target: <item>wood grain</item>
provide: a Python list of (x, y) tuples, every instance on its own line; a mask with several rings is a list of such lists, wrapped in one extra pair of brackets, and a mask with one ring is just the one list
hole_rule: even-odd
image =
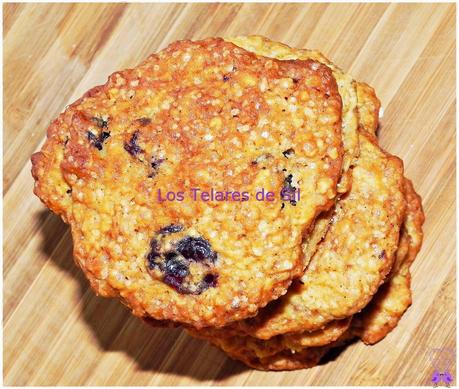
[[(455, 4), (247, 4), (4, 4), (4, 384), (9, 385), (401, 385), (429, 385), (433, 369), (428, 356), (432, 348), (447, 347), (456, 348), (455, 283), (456, 266), (455, 183)], [(312, 369), (294, 372), (268, 373), (254, 371), (228, 359), (220, 352), (178, 330), (153, 329), (134, 318), (118, 302), (95, 297), (72, 260), (72, 245), (69, 230), (58, 218), (47, 211), (32, 193), (29, 156), (43, 141), (47, 124), (66, 106), (92, 86), (103, 83), (111, 72), (126, 67), (134, 66), (149, 54), (178, 39), (235, 34), (261, 34), (297, 47), (318, 48), (357, 79), (371, 83), (376, 89), (385, 109), (381, 132), (381, 144), (389, 151), (403, 158), (407, 174), (423, 197), (426, 214), (425, 239), (422, 251), (413, 266), (414, 303), (393, 333), (377, 345), (370, 347), (357, 343), (347, 348), (332, 361)], [(449, 371), (455, 376), (455, 366)]]

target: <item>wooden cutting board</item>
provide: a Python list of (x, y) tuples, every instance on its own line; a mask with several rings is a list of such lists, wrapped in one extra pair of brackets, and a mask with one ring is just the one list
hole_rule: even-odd
[[(4, 36), (4, 358), (4, 384), (9, 385), (405, 385), (429, 385), (433, 369), (428, 353), (437, 348), (456, 348), (455, 281), (456, 270), (455, 177), (455, 4), (148, 4), (78, 4), (5, 4), (3, 8)], [(115, 70), (134, 66), (147, 56), (175, 40), (238, 34), (261, 34), (296, 47), (317, 48), (356, 78), (374, 85), (384, 107), (380, 140), (385, 149), (403, 158), (407, 174), (423, 197), (426, 216), (424, 246), (413, 267), (413, 304), (396, 329), (380, 343), (370, 347), (357, 342), (328, 362), (313, 369), (290, 372), (260, 372), (247, 369), (204, 342), (192, 339), (180, 330), (154, 329), (135, 319), (119, 302), (95, 297), (81, 273), (72, 262), (72, 244), (68, 227), (44, 208), (32, 193), (33, 183), (30, 173), (30, 155), (43, 141), (47, 125), (61, 110), (91, 87), (105, 82), (107, 76)], [(456, 371), (453, 365), (448, 371), (455, 377)]]

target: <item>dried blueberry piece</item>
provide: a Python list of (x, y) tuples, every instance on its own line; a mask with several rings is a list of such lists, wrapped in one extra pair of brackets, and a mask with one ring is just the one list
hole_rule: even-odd
[(152, 239), (150, 242), (150, 246), (151, 252), (155, 252), (158, 255), (160, 255), (159, 250), (160, 250), (160, 246), (158, 241), (156, 239)]
[(99, 151), (103, 149), (103, 145), (104, 141), (110, 137), (110, 133), (105, 131), (101, 132), (102, 133), (98, 136), (89, 131), (87, 133), (87, 137), (90, 143), (91, 144), (99, 150)]
[(379, 259), (383, 259), (385, 256), (386, 255), (386, 251), (384, 250), (382, 250), (380, 254), (378, 256)]
[(151, 255), (150, 255), (147, 257), (148, 261), (148, 269), (152, 270), (156, 268), (159, 268), (162, 272), (164, 267), (161, 262), (157, 261), (158, 257)]
[(129, 141), (130, 142), (124, 143), (124, 148), (127, 152), (133, 156), (135, 156), (142, 151), (138, 144), (137, 143), (138, 139), (139, 131), (135, 131), (132, 135)]
[(151, 164), (152, 172), (147, 176), (150, 178), (152, 178), (156, 176), (158, 172), (160, 166), (165, 160), (166, 159), (162, 158), (157, 159), (153, 157), (152, 160)]
[(165, 256), (165, 260), (166, 264), (164, 270), (163, 282), (170, 286), (180, 293), (185, 294), (191, 294), (194, 292), (184, 285), (185, 279), (189, 274), (189, 265), (180, 257), (178, 253), (174, 252), (167, 252)]
[(162, 228), (157, 232), (160, 234), (168, 234), (175, 233), (179, 232), (183, 230), (183, 226), (179, 224), (172, 224)]
[(178, 277), (171, 274), (165, 274), (163, 281), (168, 285), (173, 287), (174, 289), (183, 294), (188, 294), (192, 293), (188, 289), (183, 287), (183, 279), (182, 277)]
[(195, 294), (199, 295), (200, 294), (211, 287), (215, 287), (217, 286), (218, 276), (217, 274), (209, 273), (204, 276), (204, 277), (199, 284), (195, 293)]
[(89, 131), (88, 130), (87, 135), (88, 139), (91, 144), (99, 150), (102, 150), (102, 145), (99, 143), (98, 138), (96, 135)]
[(177, 275), (170, 274), (166, 274), (163, 279), (165, 283), (171, 286), (178, 292), (182, 294), (191, 294), (198, 295), (202, 293), (211, 287), (216, 287), (217, 285), (218, 275), (214, 274), (207, 274), (201, 281), (198, 285), (193, 287), (185, 283), (185, 278)]
[(148, 266), (150, 270), (154, 269), (156, 267), (162, 268), (161, 263), (157, 261), (160, 257), (160, 248), (159, 243), (156, 239), (152, 239), (150, 243), (150, 251), (147, 255)]
[(210, 287), (217, 287), (218, 275), (210, 273), (208, 275), (207, 273), (202, 282), (202, 284), (203, 284), (207, 286), (207, 288)]
[(165, 271), (166, 275), (171, 275), (177, 278), (184, 278), (189, 275), (189, 268), (188, 264), (181, 260), (177, 253), (171, 252), (166, 254), (166, 262)]
[(294, 196), (297, 188), (292, 185), (293, 176), (294, 175), (290, 174), (284, 179), (284, 183), (283, 187), (281, 191), (281, 196), (290, 198), (289, 202), (290, 202), (291, 205), (296, 206), (296, 201), (294, 198)]
[(230, 76), (228, 74), (224, 74), (226, 75), (223, 75), (223, 81), (225, 81), (225, 82), (229, 80), (230, 80)]
[(99, 139), (102, 143), (103, 142), (110, 137), (110, 133), (106, 131), (104, 131), (99, 135)]
[[(201, 237), (192, 237), (188, 236), (180, 240), (174, 244), (174, 248), (165, 251), (163, 245), (164, 233), (178, 232), (183, 230), (183, 226), (179, 224), (171, 224), (158, 231), (156, 236), (150, 242), (150, 250), (148, 254), (146, 263), (148, 272), (153, 271), (151, 275), (154, 279), (158, 279), (171, 287), (179, 293), (199, 295), (204, 291), (211, 287), (216, 287), (219, 274), (211, 273), (212, 265), (217, 258), (217, 254), (213, 251), (209, 242)], [(189, 266), (194, 261), (193, 267)]]
[(99, 128), (103, 128), (107, 129), (108, 127), (109, 120), (108, 119), (106, 120), (102, 118), (96, 117), (92, 117), (91, 119)]
[(187, 259), (199, 262), (206, 260), (213, 262), (217, 259), (217, 254), (213, 251), (209, 242), (201, 237), (186, 237), (178, 242), (176, 249), (181, 254)]
[(142, 118), (137, 119), (137, 120), (141, 126), (145, 126), (151, 123), (151, 119), (149, 118), (144, 117)]
[(294, 175), (290, 174), (284, 179), (283, 191), (286, 193), (294, 193), (296, 189), (292, 184), (293, 176)]
[(284, 157), (288, 158), (295, 153), (293, 148), (290, 148), (282, 152), (284, 156)]
[(158, 159), (153, 158), (151, 164), (152, 169), (157, 170), (161, 164), (166, 160), (162, 158)]

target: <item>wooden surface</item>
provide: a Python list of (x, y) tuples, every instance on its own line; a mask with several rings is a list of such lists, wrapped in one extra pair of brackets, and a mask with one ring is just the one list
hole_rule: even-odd
[[(306, 4), (267, 5), (257, 4), (175, 4), (137, 5), (5, 4), (4, 9), (4, 374), (4, 384), (12, 385), (293, 385), (385, 384), (428, 385), (433, 370), (428, 354), (432, 348), (455, 347), (455, 230), (455, 5), (383, 4), (348, 5)], [(81, 273), (72, 262), (72, 244), (68, 228), (58, 218), (47, 211), (32, 193), (29, 156), (43, 141), (47, 125), (63, 108), (92, 86), (103, 83), (112, 71), (135, 65), (149, 54), (178, 39), (253, 33), (261, 34), (297, 47), (318, 48), (356, 78), (370, 83), (375, 87), (385, 109), (381, 133), (381, 145), (404, 159), (407, 174), (423, 197), (426, 214), (425, 239), (422, 251), (413, 266), (414, 303), (393, 333), (373, 348), (357, 343), (344, 350), (335, 360), (313, 369), (293, 372), (267, 373), (248, 370), (205, 343), (190, 338), (180, 330), (153, 329), (134, 318), (116, 301), (95, 297)], [(449, 373), (457, 374), (453, 366)]]

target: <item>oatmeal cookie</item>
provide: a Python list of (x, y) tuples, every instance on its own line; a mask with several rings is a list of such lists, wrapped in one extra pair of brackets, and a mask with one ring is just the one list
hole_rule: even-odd
[(410, 267), (421, 247), (423, 237), (422, 226), (424, 222), (424, 215), (420, 196), (416, 193), (410, 180), (405, 179), (405, 196), (407, 204), (407, 214), (403, 226), (395, 262), (389, 278), (381, 287), (367, 307), (359, 314), (355, 318), (352, 323), (352, 331), (367, 344), (374, 344), (384, 338), (398, 323), (404, 313), (412, 303), (410, 286), (411, 282)]
[(378, 129), (379, 115), (381, 106), (381, 102), (377, 97), (375, 91), (372, 87), (365, 83), (361, 82), (357, 82), (357, 92), (359, 123), (359, 127), (372, 134), (376, 135), (377, 129)]
[(331, 69), (338, 84), (338, 88), (343, 102), (342, 123), (342, 127), (344, 150), (344, 160), (342, 172), (343, 174), (339, 183), (338, 192), (343, 193), (349, 191), (351, 183), (350, 180), (351, 176), (350, 169), (354, 163), (359, 154), (358, 131), (358, 113), (357, 106), (358, 102), (357, 95), (356, 83), (349, 74), (344, 73), (341, 69), (334, 64), (321, 53), (315, 50), (301, 49), (292, 48), (282, 43), (272, 41), (262, 36), (245, 36), (226, 38), (225, 39), (243, 48), (259, 55), (282, 60), (312, 60), (317, 61), (325, 65)]
[(403, 181), (403, 165), (399, 159), (384, 152), (377, 146), (376, 139), (370, 135), (361, 133), (360, 138), (361, 153), (353, 172), (353, 184), (350, 193), (338, 201), (331, 226), (301, 279), (294, 281), (287, 294), (261, 310), (258, 316), (233, 324), (238, 330), (260, 339), (268, 339), (276, 335), (302, 331), (314, 331), (320, 329), (330, 321), (345, 318), (358, 312), (365, 307), (384, 280), (392, 266), (399, 237), (399, 230), (403, 220), (405, 207)]
[(294, 370), (315, 367), (330, 349), (344, 345), (355, 336), (349, 331), (342, 332), (340, 336), (326, 345), (314, 347), (307, 347), (297, 350), (288, 348), (282, 344), (280, 336), (269, 340), (261, 340), (253, 338), (249, 336), (213, 337), (202, 336), (202, 331), (192, 330), (192, 335), (202, 339), (207, 339), (215, 346), (219, 348), (233, 359), (238, 360), (253, 368), (261, 370)]
[[(190, 324), (196, 327), (220, 326), (255, 315), (260, 307), (284, 294), (293, 279), (303, 272), (301, 242), (317, 215), (333, 206), (343, 162), (341, 99), (333, 72), (316, 60), (278, 60), (257, 55), (222, 39), (213, 38), (197, 42), (178, 41), (136, 67), (111, 74), (106, 84), (92, 89), (65, 110), (48, 128), (46, 142), (41, 151), (32, 156), (34, 191), (47, 206), (71, 225), (75, 261), (83, 270), (97, 294), (108, 297), (118, 297), (138, 316), (160, 321), (167, 320)], [(260, 201), (254, 197), (262, 189), (275, 195), (272, 201)]]

